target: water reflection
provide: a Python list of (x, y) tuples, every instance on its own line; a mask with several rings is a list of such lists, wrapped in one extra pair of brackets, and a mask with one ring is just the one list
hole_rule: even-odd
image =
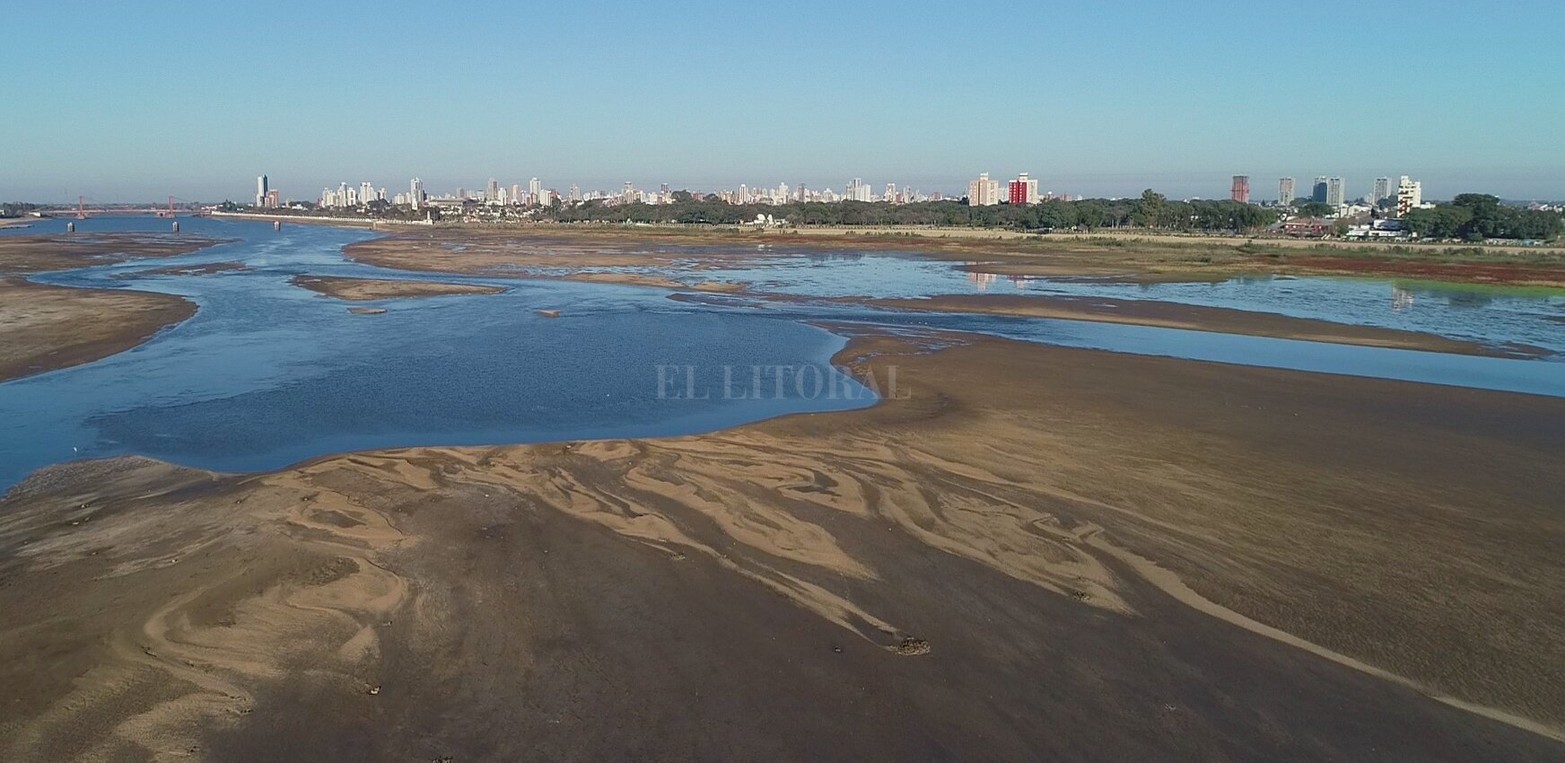
[(1413, 308), (1415, 301), (1415, 296), (1412, 291), (1393, 284), (1392, 289), (1392, 309), (1396, 312), (1401, 312)]
[(1499, 347), (1514, 344), (1535, 346), (1555, 354), (1565, 354), (1565, 334), (1550, 317), (1565, 309), (1565, 295), (1445, 286), (1434, 288), (1379, 279), (1248, 275), (1219, 281), (1161, 282), (1115, 277), (1000, 276), (983, 270), (985, 262), (970, 262), (955, 268), (952, 263), (913, 256), (865, 252), (861, 258), (839, 262), (828, 268), (805, 267), (799, 258), (767, 256), (748, 265), (705, 272), (702, 276), (714, 280), (754, 284), (758, 290), (797, 295), (835, 297), (913, 298), (952, 294), (999, 294), (1048, 296), (1082, 296), (1138, 300), (1149, 299), (1427, 333)]

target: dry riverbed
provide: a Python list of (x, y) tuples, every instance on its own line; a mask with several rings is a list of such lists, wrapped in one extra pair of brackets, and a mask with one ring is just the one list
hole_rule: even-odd
[(59, 466), (37, 474), (0, 502), (0, 610), (16, 615), (0, 623), (0, 735), (10, 759), (173, 756), (213, 759), (811, 758), (1206, 759), (1560, 759), (1565, 718), (1565, 576), (1556, 471), (1565, 451), (1565, 400), (953, 337), (859, 335), (836, 360), (862, 376), (873, 375), (890, 399), (863, 411), (791, 417), (697, 437), (482, 448), (416, 448), (330, 457), (268, 474), (229, 477), (134, 458)]

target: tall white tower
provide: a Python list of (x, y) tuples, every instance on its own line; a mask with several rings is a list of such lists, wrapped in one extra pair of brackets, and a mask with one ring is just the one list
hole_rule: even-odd
[(269, 181), (267, 176), (263, 174), (257, 178), (257, 187), (255, 204), (256, 208), (265, 206), (269, 190)]

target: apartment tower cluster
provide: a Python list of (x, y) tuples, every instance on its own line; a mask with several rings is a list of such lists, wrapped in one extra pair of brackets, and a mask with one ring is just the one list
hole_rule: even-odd
[(1056, 195), (1052, 193), (1040, 193), (1038, 180), (1027, 173), (1021, 173), (1006, 184), (1003, 196), (999, 181), (992, 179), (988, 173), (982, 173), (968, 184), (967, 202), (969, 206), (990, 206), (1005, 203), (1011, 205), (1030, 205), (1053, 200), (1071, 200), (1070, 195)]

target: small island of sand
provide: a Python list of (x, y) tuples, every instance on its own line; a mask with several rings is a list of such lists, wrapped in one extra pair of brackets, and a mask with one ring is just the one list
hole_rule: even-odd
[(195, 315), (197, 305), (179, 296), (124, 289), (69, 288), (36, 283), (26, 279), (31, 274), (109, 263), (180, 256), (222, 242), (208, 237), (137, 233), (110, 233), (69, 236), (16, 236), (0, 241), (0, 382), (95, 361), (139, 345), (160, 331)]
[(438, 282), (390, 280), (316, 276), (296, 276), (290, 281), (293, 285), (335, 298), (355, 301), (477, 294), (497, 294), (505, 291), (501, 287), (481, 285)]

